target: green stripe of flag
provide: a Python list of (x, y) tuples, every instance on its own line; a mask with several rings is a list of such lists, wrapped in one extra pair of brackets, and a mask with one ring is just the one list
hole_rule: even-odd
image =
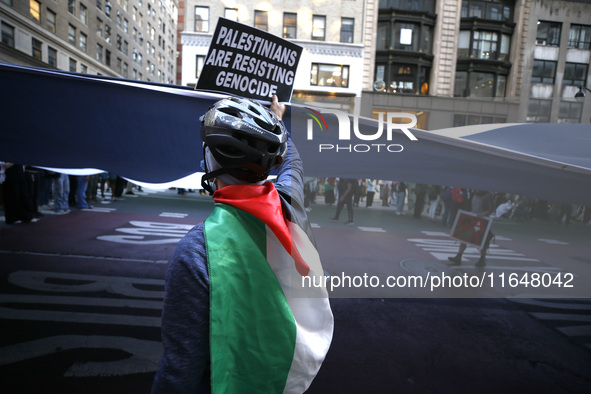
[(216, 204), (214, 211), (204, 223), (204, 229), (209, 267), (211, 311), (210, 330), (212, 393), (282, 393), (293, 359), (297, 329), (294, 319), (282, 289), (266, 258), (267, 239), (265, 224), (251, 214), (226, 204)]

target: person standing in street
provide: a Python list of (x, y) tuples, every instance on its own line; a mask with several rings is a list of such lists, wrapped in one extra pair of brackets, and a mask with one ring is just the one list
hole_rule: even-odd
[[(281, 119), (285, 108), (274, 95), (271, 111), (255, 101), (234, 97), (216, 102), (201, 119), (201, 134), (204, 154), (202, 186), (213, 195), (215, 206), (210, 216), (187, 233), (177, 246), (169, 264), (162, 315), (162, 339), (164, 350), (152, 388), (152, 393), (301, 393), (307, 390), (319, 370), (331, 343), (334, 323), (327, 292), (324, 287), (304, 286), (304, 279), (324, 275), (304, 205), (304, 182), (302, 161)], [(270, 170), (278, 166), (278, 174), (275, 183), (265, 182)]]
[[(472, 204), (471, 208), (473, 213), (477, 214), (477, 216), (482, 217), (488, 216), (495, 211), (493, 194), (485, 191), (475, 190), (472, 199)], [(489, 231), (485, 242), (480, 252), (480, 257), (478, 261), (475, 265), (478, 267), (484, 267), (486, 263), (485, 259), (486, 253), (494, 236), (493, 231)], [(459, 247), (457, 255), (453, 257), (449, 257), (448, 260), (455, 266), (461, 265), (462, 261), (462, 256), (468, 245), (462, 242)]]
[(376, 186), (377, 182), (374, 180), (368, 178), (366, 181), (367, 183), (367, 194), (366, 207), (370, 207), (373, 205), (373, 201), (376, 190)]
[(358, 187), (358, 182), (356, 179), (348, 178), (341, 178), (339, 184), (339, 199), (337, 205), (335, 216), (329, 220), (335, 222), (339, 222), (339, 217), (343, 207), (346, 206), (347, 208), (348, 220), (345, 224), (350, 225), (354, 224), (353, 205), (353, 199)]

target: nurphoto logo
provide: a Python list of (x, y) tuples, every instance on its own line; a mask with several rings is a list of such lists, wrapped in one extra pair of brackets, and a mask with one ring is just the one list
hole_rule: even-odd
[[(338, 125), (338, 141), (376, 141), (382, 138), (385, 130), (387, 141), (392, 141), (394, 130), (400, 130), (412, 141), (419, 141), (409, 129), (415, 127), (417, 122), (417, 118), (414, 114), (399, 112), (378, 112), (377, 131), (371, 134), (361, 133), (359, 126), (359, 115), (350, 115), (342, 111), (333, 109), (322, 109), (317, 111), (307, 107), (305, 108), (311, 112), (306, 113), (310, 117), (307, 121), (307, 140), (314, 140), (314, 128), (319, 129), (324, 133), (329, 132), (327, 123), (322, 114), (331, 114), (337, 117)], [(359, 153), (387, 151), (393, 153), (403, 152), (403, 147), (401, 144), (371, 143), (347, 144), (335, 144), (321, 143), (319, 146), (319, 152), (333, 151), (334, 152), (355, 152)], [(410, 123), (394, 123), (398, 119), (409, 119)], [(353, 125), (353, 133), (351, 133), (351, 122)]]

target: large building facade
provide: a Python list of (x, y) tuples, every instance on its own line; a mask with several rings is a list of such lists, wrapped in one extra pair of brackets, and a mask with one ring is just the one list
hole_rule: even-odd
[(373, 77), (372, 84), (365, 84), (361, 102), (361, 114), (370, 117), (379, 112), (396, 110), (415, 114), (418, 119), (418, 127), (431, 130), (455, 126), (505, 122), (555, 122), (591, 123), (591, 99), (574, 98), (581, 86), (588, 88), (591, 47), (591, 2), (584, 0), (426, 0), (380, 0), (377, 15), (373, 15), (376, 24), (374, 69), (365, 71)]
[(591, 50), (591, 2), (587, 0), (330, 0), (262, 1), (246, 2), (237, 0), (0, 0), (0, 61), (79, 72), (193, 86), (198, 79), (217, 20), (222, 17), (239, 21), (293, 41), (304, 49), (296, 77), (293, 100), (357, 113), (369, 117), (385, 111), (408, 112), (417, 115), (418, 127), (431, 130), (471, 124), (503, 122), (558, 122), (591, 123), (591, 92), (584, 98), (574, 98), (582, 87), (589, 89)]
[(369, 118), (387, 110), (415, 113), (420, 128), (435, 129), (483, 123), (514, 122), (590, 122), (591, 99), (574, 98), (581, 86), (588, 88), (591, 32), (591, 2), (584, 0), (356, 0), (295, 1), (290, 3), (280, 1), (254, 2), (198, 0), (180, 1), (179, 35), (180, 73), (177, 83), (190, 86), (196, 83), (218, 18), (224, 17), (257, 27), (290, 40), (304, 48), (294, 87), (294, 100), (356, 112)]
[(1, 33), (0, 62), (56, 69), (74, 72), (96, 74), (165, 83), (174, 83), (176, 74), (176, 40), (178, 9), (178, 0), (0, 0), (0, 21)]
[(263, 30), (291, 41), (304, 48), (294, 84), (293, 100), (317, 104), (351, 111), (355, 97), (360, 97), (362, 90), (364, 67), (364, 46), (365, 34), (368, 30), (366, 24), (367, 1), (349, 0), (326, 1), (298, 0), (288, 2), (275, 0), (247, 2), (232, 0), (215, 1), (211, 0), (186, 0), (179, 3), (182, 19), (179, 19), (181, 51), (181, 75), (179, 84), (193, 86), (199, 77), (217, 21), (221, 17), (237, 21)]

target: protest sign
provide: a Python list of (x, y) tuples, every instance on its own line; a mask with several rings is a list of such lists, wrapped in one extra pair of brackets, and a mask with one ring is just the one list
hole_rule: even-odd
[(202, 71), (197, 83), (197, 89), (219, 91), (264, 101), (269, 101), (275, 93), (281, 101), (286, 102), (290, 101), (297, 68), (302, 48), (288, 41), (261, 30), (228, 19), (220, 18), (217, 24)]
[(484, 245), (489, 231), (492, 224), (492, 219), (489, 217), (479, 217), (474, 213), (462, 210), (459, 210), (456, 216), (454, 224), (452, 228), (450, 236), (463, 242), (474, 245), (481, 249)]

